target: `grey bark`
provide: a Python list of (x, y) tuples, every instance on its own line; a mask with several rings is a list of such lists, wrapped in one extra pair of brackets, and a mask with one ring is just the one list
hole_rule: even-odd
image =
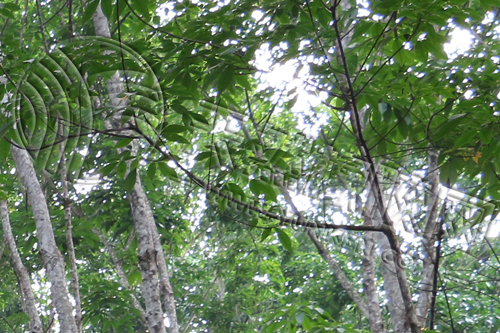
[(70, 302), (69, 295), (66, 283), (66, 275), (64, 259), (57, 246), (45, 197), (37, 177), (30, 157), (27, 151), (12, 145), (11, 151), (16, 167), (17, 172), (26, 189), (35, 220), (40, 253), (43, 265), (50, 283), (51, 299), (58, 315), (61, 331), (67, 333), (78, 333), (75, 321), (73, 315), (73, 307)]
[(161, 305), (160, 288), (158, 276), (157, 253), (154, 243), (154, 238), (150, 221), (154, 221), (153, 215), (147, 199), (143, 190), (138, 174), (133, 188), (129, 193), (129, 197), (138, 243), (138, 253), (139, 265), (142, 277), (142, 292), (146, 305), (148, 324), (151, 332), (159, 333), (166, 332), (163, 320), (163, 313)]
[[(384, 289), (386, 292), (388, 299), (388, 304), (393, 331), (398, 333), (407, 332), (406, 315), (405, 307), (397, 274), (397, 269), (394, 260), (395, 256), (388, 239), (384, 234), (379, 233), (377, 236), (377, 244), (379, 249), (381, 260), (381, 274), (384, 280)], [(377, 218), (373, 219), (377, 222), (373, 225), (381, 225), (380, 215), (377, 211), (376, 214)]]
[[(113, 248), (101, 231), (93, 227), (93, 232), (100, 238), (112, 260), (115, 269), (119, 278), (121, 284), (125, 289), (129, 290), (131, 289), (121, 263), (116, 254)], [(145, 312), (134, 294), (132, 294), (131, 297), (133, 306), (141, 313), (141, 317), (144, 324), (148, 323), (147, 322), (147, 317)]]
[(353, 285), (344, 273), (337, 262), (333, 258), (328, 251), (324, 246), (317, 238), (312, 229), (307, 228), (307, 234), (310, 238), (317, 249), (319, 253), (322, 257), (327, 263), (332, 270), (342, 286), (346, 292), (351, 298), (360, 310), (364, 317), (370, 320), (371, 316), (370, 314), (370, 310), (365, 302), (359, 293), (355, 290)]
[(386, 332), (382, 316), (380, 305), (380, 300), (378, 294), (375, 273), (375, 268), (374, 259), (376, 254), (375, 237), (376, 233), (372, 232), (365, 232), (363, 236), (365, 245), (363, 252), (362, 268), (363, 272), (363, 283), (368, 311), (371, 330), (372, 333), (381, 333)]
[[(382, 226), (385, 232), (377, 235), (377, 242), (382, 259), (381, 272), (384, 278), (384, 287), (388, 295), (390, 314), (394, 332), (400, 333), (405, 332), (410, 328), (413, 333), (418, 331), (415, 314), (414, 306), (412, 302), (411, 295), (404, 267), (395, 262), (402, 264), (402, 260), (399, 242), (391, 221), (387, 214), (382, 196), (382, 189), (379, 185), (378, 176), (374, 171), (377, 167), (366, 146), (363, 136), (362, 122), (364, 110), (358, 110), (350, 76), (346, 62), (344, 50), (349, 44), (352, 36), (351, 32), (341, 38), (341, 29), (346, 30), (350, 23), (346, 21), (343, 28), (338, 26), (338, 17), (333, 17), (333, 26), (337, 35), (335, 43), (336, 49), (336, 63), (344, 68), (344, 72), (337, 76), (338, 86), (344, 97), (345, 109), (351, 112), (350, 120), (360, 153), (365, 163), (366, 175), (370, 189), (369, 195), (373, 194), (376, 204), (370, 221), (375, 226)], [(331, 1), (332, 6), (340, 5), (340, 12), (346, 12), (351, 6), (351, 1), (343, 0), (339, 2)]]
[[(142, 186), (139, 174), (137, 174), (135, 183), (133, 188), (129, 193), (129, 200), (131, 207), (135, 229), (137, 233), (139, 266), (141, 271), (142, 279), (141, 289), (146, 305), (147, 320), (150, 332), (161, 333), (166, 332), (165, 328), (160, 296), (162, 294), (170, 323), (170, 329), (171, 333), (178, 333), (178, 327), (175, 308), (175, 303), (163, 252), (161, 247), (159, 238), (151, 207)], [(94, 24), (97, 36), (110, 38), (109, 24), (99, 4), (93, 18)], [(124, 91), (123, 86), (117, 73), (107, 83), (108, 92), (112, 106), (119, 106), (123, 102), (116, 96)], [(114, 119), (120, 118), (115, 115)]]
[(153, 224), (152, 228), (155, 247), (157, 254), (157, 262), (159, 271), (160, 281), (160, 290), (164, 303), (165, 309), (167, 313), (170, 324), (170, 333), (179, 333), (179, 327), (177, 319), (177, 315), (175, 301), (173, 289), (170, 283), (170, 277), (166, 263), (164, 252), (160, 240), (160, 236), (157, 230), (156, 226), (153, 220)]
[[(386, 235), (382, 233), (378, 233), (374, 236), (380, 257), (381, 272), (384, 282), (383, 286), (387, 296), (390, 319), (393, 331), (399, 333), (407, 332), (408, 328), (404, 299), (401, 290), (401, 286), (397, 274), (397, 269), (401, 269), (401, 267), (397, 267), (395, 263), (396, 256)], [(366, 206), (365, 219), (365, 224), (376, 226), (380, 226), (384, 223), (379, 209), (376, 202), (374, 189), (372, 189), (373, 183), (367, 184), (368, 198)]]
[(422, 251), (424, 256), (423, 263), (422, 274), (419, 289), (420, 293), (416, 305), (416, 313), (417, 319), (421, 327), (425, 326), (426, 321), (431, 302), (433, 287), (434, 273), (434, 269), (436, 257), (436, 249), (435, 244), (439, 230), (438, 214), (439, 200), (439, 170), (437, 160), (437, 153), (433, 151), (429, 151), (428, 158), (428, 173), (427, 175), (430, 188), (429, 198), (427, 204), (427, 212), (422, 240), (423, 247)]
[(11, 228), (7, 202), (6, 200), (1, 200), (0, 203), (1, 218), (3, 227), (4, 237), (8, 245), (11, 256), (13, 266), (20, 285), (20, 287), (22, 294), (23, 307), (30, 318), (30, 333), (40, 333), (44, 332), (42, 324), (36, 308), (35, 298), (31, 287), (31, 283), (28, 270), (24, 265), (18, 252), (13, 233)]
[(82, 313), (79, 280), (77, 269), (77, 265), (72, 232), (72, 214), (69, 193), (67, 178), (66, 162), (64, 154), (64, 146), (62, 142), (60, 145), (61, 156), (60, 160), (62, 185), (63, 189), (64, 213), (66, 224), (66, 236), (67, 252), (70, 264), (71, 272), (71, 284), (73, 295), (75, 302), (75, 323), (78, 330), (80, 333), (82, 330)]

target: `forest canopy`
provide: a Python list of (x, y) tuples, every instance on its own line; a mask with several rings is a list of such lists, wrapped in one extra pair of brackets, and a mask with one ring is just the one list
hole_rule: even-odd
[(493, 0), (358, 1), (348, 0), (177, 1), (85, 0), (8, 1), (0, 3), (0, 208), (3, 236), (0, 248), (0, 332), (155, 332), (162, 333), (219, 332), (499, 332), (500, 206), (500, 6)]

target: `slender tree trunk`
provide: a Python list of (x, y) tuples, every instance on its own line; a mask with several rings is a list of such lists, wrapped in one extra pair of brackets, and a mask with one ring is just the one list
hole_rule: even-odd
[[(127, 278), (124, 271), (121, 263), (113, 248), (101, 231), (95, 228), (94, 227), (93, 231), (100, 239), (104, 245), (107, 251), (110, 256), (117, 274), (120, 280), (121, 285), (126, 289), (129, 290), (131, 289)], [(134, 294), (131, 294), (132, 302), (134, 307), (141, 313), (141, 317), (144, 324), (148, 323), (147, 322), (147, 317), (145, 312), (140, 303)]]
[(363, 284), (367, 301), (367, 305), (371, 330), (372, 333), (381, 333), (386, 332), (382, 316), (380, 305), (380, 300), (378, 294), (375, 273), (374, 259), (376, 254), (375, 237), (376, 233), (372, 232), (364, 232), (364, 239), (365, 247), (363, 251), (362, 269), (363, 271)]
[(157, 253), (157, 259), (158, 267), (160, 275), (160, 291), (162, 295), (164, 302), (165, 309), (167, 313), (170, 324), (170, 333), (179, 333), (179, 325), (178, 325), (176, 308), (174, 295), (172, 285), (171, 287), (170, 281), (169, 274), (163, 249), (160, 240), (160, 236), (157, 229), (154, 223), (152, 228), (155, 246)]
[(391, 221), (387, 215), (382, 196), (382, 190), (375, 171), (377, 167), (368, 150), (363, 135), (362, 121), (365, 110), (358, 110), (357, 106), (356, 95), (346, 61), (345, 49), (350, 43), (353, 31), (349, 27), (354, 21), (345, 20), (343, 27), (339, 25), (339, 13), (349, 10), (353, 3), (349, 0), (330, 0), (330, 12), (332, 16), (333, 28), (336, 34), (335, 44), (336, 48), (335, 54), (337, 64), (344, 69), (337, 77), (338, 88), (343, 96), (345, 107), (350, 113), (351, 126), (361, 155), (365, 163), (367, 180), (376, 201), (376, 205), (371, 218), (373, 225), (383, 227), (384, 232), (377, 235), (379, 248), (382, 258), (382, 274), (384, 278), (384, 286), (388, 293), (391, 316), (394, 332), (399, 333), (406, 332), (409, 328), (412, 333), (417, 333), (419, 330), (416, 319), (414, 306), (412, 302), (411, 295), (405, 271), (401, 264), (396, 266), (396, 262), (402, 263), (401, 253), (398, 239)]
[(332, 270), (342, 286), (346, 292), (351, 298), (360, 310), (363, 315), (369, 320), (371, 319), (370, 311), (365, 302), (361, 296), (355, 289), (351, 282), (344, 273), (338, 264), (333, 258), (321, 242), (317, 238), (312, 229), (308, 228), (307, 233), (310, 238), (317, 249), (319, 253), (322, 257), (327, 263)]
[(419, 288), (420, 292), (416, 307), (416, 311), (417, 319), (422, 327), (424, 328), (430, 306), (432, 296), (435, 264), (436, 260), (436, 251), (435, 244), (437, 237), (439, 226), (438, 220), (439, 194), (439, 170), (437, 162), (437, 153), (431, 150), (428, 155), (428, 181), (431, 185), (427, 207), (427, 214), (422, 239), (423, 247), (422, 251), (424, 256), (423, 262), (422, 275)]
[[(344, 273), (339, 265), (319, 239), (311, 228), (306, 229), (307, 234), (317, 249), (319, 253), (332, 270), (346, 292), (351, 298), (363, 314), (369, 321), (371, 316), (370, 315), (369, 310), (364, 300), (359, 293), (355, 290), (354, 286)], [(280, 189), (290, 207), (291, 206), (294, 213), (298, 218), (302, 220), (304, 219), (302, 214), (295, 205), (289, 192), (285, 186), (281, 186)]]
[(79, 280), (77, 269), (77, 265), (72, 232), (72, 215), (67, 178), (66, 161), (64, 151), (64, 144), (61, 142), (60, 147), (61, 158), (60, 156), (61, 175), (61, 179), (63, 190), (63, 199), (64, 213), (66, 224), (66, 238), (67, 252), (70, 264), (71, 272), (71, 280), (72, 294), (75, 301), (75, 323), (79, 332), (82, 332), (82, 313)]
[[(170, 324), (171, 333), (178, 333), (178, 327), (175, 308), (175, 303), (166, 265), (163, 250), (161, 246), (152, 210), (142, 187), (139, 174), (137, 174), (135, 183), (133, 188), (129, 193), (129, 198), (136, 232), (138, 241), (138, 255), (142, 278), (142, 292), (145, 300), (148, 325), (151, 332), (160, 333), (166, 332), (165, 328), (160, 296), (163, 295), (165, 306)], [(110, 38), (109, 24), (99, 4), (93, 18), (96, 35), (103, 37)], [(123, 101), (116, 96), (124, 91), (123, 86), (117, 73), (107, 83), (108, 92), (112, 105), (119, 106)], [(120, 117), (113, 117), (116, 119)]]
[[(380, 256), (380, 269), (384, 282), (384, 287), (388, 300), (389, 313), (393, 331), (399, 333), (406, 332), (408, 327), (404, 302), (401, 291), (401, 288), (396, 271), (395, 259), (395, 255), (386, 235), (382, 233), (376, 233), (373, 237), (378, 248), (378, 252)], [(382, 218), (375, 199), (375, 192), (372, 190), (373, 182), (367, 184), (368, 199), (365, 208), (365, 225), (379, 226), (383, 224)], [(367, 171), (370, 167), (365, 163)], [(375, 255), (377, 252), (373, 250), (372, 254)], [(374, 285), (369, 288), (375, 288)], [(370, 269), (369, 265), (367, 268)]]
[(37, 177), (30, 157), (27, 151), (16, 147), (12, 144), (11, 151), (16, 167), (17, 173), (25, 186), (36, 224), (37, 233), (41, 258), (50, 284), (51, 298), (57, 312), (60, 325), (61, 332), (74, 333), (79, 333), (73, 316), (73, 307), (70, 302), (69, 295), (66, 283), (66, 275), (64, 259), (57, 246), (45, 197)]
[[(380, 233), (368, 232), (364, 232), (364, 240), (365, 246), (363, 252), (363, 259), (362, 263), (363, 275), (363, 283), (369, 309), (371, 328), (372, 332), (385, 332), (380, 303), (377, 287), (375, 272), (375, 260), (377, 253), (376, 244), (376, 240)], [(364, 225), (369, 226), (373, 226), (374, 224), (372, 218), (375, 199), (368, 183), (367, 188), (368, 198), (364, 210)]]
[[(403, 299), (400, 286), (396, 272), (397, 268), (394, 262), (394, 254), (387, 238), (384, 234), (378, 233), (377, 242), (381, 258), (381, 274), (384, 280), (384, 289), (386, 292), (388, 299), (388, 304), (393, 331), (399, 333), (407, 332), (406, 313)], [(379, 222), (376, 225), (382, 224)]]
[(154, 243), (154, 239), (151, 226), (148, 222), (154, 218), (141, 184), (138, 174), (134, 188), (129, 192), (129, 199), (138, 241), (138, 256), (142, 279), (142, 293), (145, 300), (148, 323), (151, 332), (157, 333), (166, 332), (165, 328), (160, 295), (160, 289), (158, 277), (157, 252)]
[(31, 283), (28, 270), (23, 264), (19, 255), (10, 223), (7, 201), (1, 199), (0, 204), (1, 217), (4, 234), (4, 238), (8, 244), (14, 269), (17, 276), (22, 294), (23, 307), (29, 316), (30, 318), (30, 333), (42, 333), (44, 332), (42, 324), (36, 308), (35, 298), (31, 287)]

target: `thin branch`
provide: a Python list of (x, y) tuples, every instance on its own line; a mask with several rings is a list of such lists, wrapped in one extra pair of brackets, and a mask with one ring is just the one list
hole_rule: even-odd
[(456, 333), (456, 331), (454, 327), (454, 322), (451, 307), (448, 296), (446, 292), (446, 290), (445, 285), (441, 276), (441, 274), (438, 274), (439, 280), (441, 285), (441, 289), (445, 297), (445, 301), (447, 306), (448, 314), (449, 315), (451, 331), (452, 333)]
[(57, 16), (58, 14), (62, 12), (62, 11), (66, 6), (70, 0), (67, 0), (51, 17), (44, 22), (43, 21), (43, 26), (44, 26)]
[[(404, 49), (405, 44), (403, 43), (392, 55), (387, 58), (377, 70), (362, 86), (362, 87), (353, 95), (357, 97), (371, 82), (386, 65), (400, 52)], [(412, 33), (405, 41), (406, 42), (410, 41), (415, 35), (417, 32), (420, 25), (420, 19), (417, 24), (417, 25)]]
[(402, 254), (396, 234), (384, 203), (381, 186), (379, 182), (374, 162), (368, 149), (366, 141), (363, 134), (359, 111), (357, 107), (356, 97), (346, 59), (345, 52), (340, 36), (340, 32), (336, 15), (336, 11), (340, 2), (331, 7), (333, 25), (336, 34), (338, 50), (338, 56), (344, 68), (345, 79), (347, 86), (340, 90), (350, 97), (347, 100), (352, 108), (354, 117), (353, 123), (361, 153), (363, 158), (368, 163), (368, 180), (372, 182), (374, 186), (371, 187), (375, 194), (376, 202), (381, 215), (383, 223), (379, 226), (385, 231), (384, 233), (388, 238), (390, 246), (395, 254), (394, 259), (397, 276), (400, 286), (406, 312), (406, 320), (411, 329), (412, 333), (419, 333), (420, 329), (417, 323), (411, 295), (405, 273), (404, 268), (399, 266), (402, 262)]
[(139, 134), (166, 159), (171, 160), (175, 163), (177, 167), (181, 169), (187, 177), (200, 187), (219, 196), (227, 199), (243, 208), (251, 210), (256, 212), (271, 219), (273, 219), (285, 224), (300, 226), (323, 229), (332, 229), (336, 230), (340, 229), (344, 230), (361, 231), (374, 231), (386, 233), (389, 231), (382, 226), (370, 226), (348, 225), (343, 225), (323, 223), (317, 223), (304, 221), (302, 218), (288, 218), (257, 207), (244, 202), (229, 195), (219, 188), (205, 182), (196, 176), (179, 163), (174, 155), (160, 147), (159, 143), (154, 141), (143, 133), (140, 129), (135, 128), (135, 131)]
[(437, 289), (439, 270), (439, 263), (441, 255), (442, 237), (444, 234), (443, 224), (444, 216), (446, 211), (446, 207), (447, 206), (443, 207), (441, 219), (437, 236), (437, 242), (436, 251), (434, 262), (433, 282), (432, 291), (432, 295), (430, 309), (431, 314), (430, 323), (430, 330), (434, 330), (435, 306), (437, 295)]
[[(68, 186), (68, 178), (66, 166), (65, 146), (62, 141), (59, 146), (60, 152), (60, 165), (62, 189), (63, 189), (62, 197), (65, 221), (66, 233), (66, 239), (67, 251), (70, 263), (71, 275), (71, 285), (73, 293), (73, 297), (75, 302), (75, 322), (78, 332), (82, 332), (82, 316), (83, 318), (81, 303), (79, 279), (76, 260), (75, 250), (73, 241), (72, 216), (71, 203)], [(62, 135), (64, 130), (62, 123), (59, 123), (59, 128), (58, 132)]]
[(495, 257), (498, 263), (500, 264), (500, 257), (498, 255), (490, 242), (486, 237), (485, 240)]
[[(106, 250), (111, 258), (112, 262), (120, 281), (121, 285), (127, 290), (131, 290), (131, 289), (124, 271), (123, 266), (112, 246), (102, 232), (96, 228), (91, 229), (99, 238), (105, 247)], [(131, 293), (130, 295), (132, 299), (132, 303), (134, 307), (140, 312), (142, 321), (143, 324), (147, 323), (147, 316), (144, 310), (140, 304), (134, 293)]]
[(45, 23), (43, 22), (42, 13), (41, 9), (40, 0), (36, 0), (37, 14), (39, 21), (42, 38), (43, 43), (45, 51), (48, 54), (50, 50), (48, 44), (46, 37), (45, 30)]

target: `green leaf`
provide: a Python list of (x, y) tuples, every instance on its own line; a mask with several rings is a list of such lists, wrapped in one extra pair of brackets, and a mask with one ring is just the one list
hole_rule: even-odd
[(183, 86), (189, 89), (191, 86), (193, 81), (191, 75), (188, 71), (185, 71), (181, 78), (181, 82)]
[(121, 148), (125, 147), (131, 143), (133, 139), (134, 138), (124, 138), (119, 140), (118, 140), (115, 145), (115, 148)]
[(13, 3), (3, 3), (3, 7), (6, 9), (10, 10), (11, 11), (17, 11), (21, 9), (17, 4)]
[(233, 65), (228, 65), (223, 71), (218, 81), (217, 89), (219, 93), (219, 94), (223, 92), (234, 82), (233, 78), (234, 74), (234, 69)]
[(166, 162), (158, 162), (158, 167), (163, 175), (174, 180), (178, 180), (178, 176), (176, 171), (165, 163)]
[(208, 151), (207, 152), (203, 152), (199, 154), (195, 157), (195, 160), (199, 161), (210, 158), (210, 157), (212, 154), (212, 152)]
[(277, 167), (286, 172), (290, 172), (291, 170), (291, 169), (290, 165), (281, 158), (274, 163)]
[(218, 204), (220, 212), (223, 213), (227, 209), (228, 205), (228, 199), (224, 197), (220, 196), (218, 200)]
[(14, 14), (9, 10), (4, 8), (0, 8), (0, 15), (1, 15), (10, 19), (14, 19), (16, 18)]
[(164, 137), (169, 141), (177, 142), (180, 143), (184, 143), (188, 144), (190, 143), (187, 139), (180, 135), (179, 134), (167, 132), (168, 133), (163, 133)]
[(312, 326), (313, 326), (311, 322), (311, 321), (308, 316), (305, 316), (303, 322), (302, 321), (302, 326), (305, 331), (307, 331), (311, 330)]
[(125, 180), (124, 187), (127, 192), (130, 192), (133, 188), (136, 183), (137, 179), (137, 169), (131, 169)]
[(156, 163), (150, 163), (147, 170), (147, 174), (150, 180), (153, 181), (155, 180), (155, 177), (157, 168)]
[(483, 129), (479, 131), (478, 134), (483, 144), (487, 145), (491, 142), (493, 135), (492, 136), (492, 131), (488, 129)]
[(118, 164), (117, 171), (117, 176), (121, 179), (123, 179), (127, 170), (127, 166), (126, 162), (122, 161)]
[(169, 125), (163, 129), (162, 133), (181, 133), (189, 130), (190, 129), (186, 126), (182, 125)]
[(351, 73), (355, 72), (356, 69), (358, 65), (358, 55), (355, 53), (349, 53), (347, 57), (346, 58), (347, 63), (349, 72)]
[(287, 232), (283, 229), (277, 229), (278, 235), (279, 238), (281, 243), (286, 250), (291, 253), (293, 253), (293, 249), (291, 239)]
[(10, 151), (10, 143), (6, 140), (4, 140), (0, 139), (0, 161), (3, 161), (7, 159), (9, 155)]
[(113, 162), (109, 164), (102, 168), (101, 169), (101, 174), (103, 177), (108, 175), (114, 170), (118, 163), (117, 162)]
[(183, 114), (188, 112), (187, 108), (180, 104), (173, 104), (171, 107), (176, 113)]
[(239, 200), (245, 200), (245, 194), (243, 190), (240, 186), (235, 183), (228, 183), (226, 184), (225, 184), (223, 188), (224, 188), (231, 192), (234, 197), (235, 198)]
[(188, 114), (195, 120), (200, 122), (201, 123), (206, 124), (208, 125), (209, 123), (207, 119), (208, 118), (206, 118), (200, 114), (195, 112), (188, 111)]
[(277, 194), (273, 185), (272, 185), (268, 182), (258, 179), (254, 179), (250, 181), (250, 190), (257, 196), (264, 194), (265, 198), (268, 200), (272, 201), (276, 201), (277, 195)]
[(261, 236), (261, 242), (262, 242), (270, 236), (275, 230), (275, 228), (267, 228), (266, 230), (265, 228)]
[(100, 1), (101, 0), (93, 0), (89, 2), (88, 2), (86, 7), (85, 12), (82, 18), (82, 24), (84, 25), (92, 19), (92, 17), (94, 14)]
[(475, 145), (475, 141), (473, 142), (470, 141), (476, 136), (477, 132), (475, 129), (467, 132), (466, 132), (459, 137), (453, 146), (453, 149), (456, 149), (462, 147), (466, 145), (471, 146)]
[(103, 12), (104, 15), (109, 19), (111, 19), (112, 14), (113, 10), (113, 1), (111, 0), (102, 0), (100, 1), (101, 5), (101, 8)]
[(14, 121), (10, 121), (0, 126), (0, 140), (4, 137), (7, 132), (11, 129), (14, 123)]
[(142, 276), (140, 272), (141, 271), (135, 270), (127, 276), (127, 279), (130, 286), (137, 286), (142, 280)]
[(446, 184), (449, 182), (450, 186), (451, 185), (455, 184), (456, 181), (458, 176), (456, 166), (450, 160), (443, 164), (440, 168), (440, 180), (441, 182)]
[(148, 23), (151, 19), (151, 15), (148, 6), (148, 1), (138, 0), (140, 1), (131, 1), (129, 2), (133, 10), (142, 15), (144, 20)]

